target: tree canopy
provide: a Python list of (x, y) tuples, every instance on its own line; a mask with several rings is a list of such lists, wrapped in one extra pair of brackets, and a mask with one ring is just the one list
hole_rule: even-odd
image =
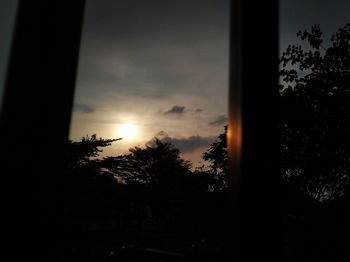
[(122, 156), (108, 158), (104, 159), (105, 166), (117, 175), (121, 177), (126, 183), (132, 183), (155, 184), (163, 183), (166, 179), (176, 179), (190, 172), (191, 162), (183, 159), (180, 156), (180, 151), (171, 144), (166, 142), (163, 142), (156, 138), (153, 146), (148, 145), (144, 148), (138, 147), (129, 148), (130, 153)]
[(208, 172), (210, 177), (212, 181), (211, 186), (213, 190), (218, 190), (223, 189), (226, 185), (226, 180), (228, 173), (228, 165), (227, 142), (227, 126), (225, 126), (225, 131), (218, 135), (217, 139), (212, 143), (207, 151), (203, 153), (203, 160), (210, 162), (210, 168)]
[(91, 158), (98, 157), (102, 150), (101, 148), (109, 146), (116, 141), (121, 140), (121, 138), (117, 139), (107, 139), (97, 138), (95, 133), (91, 136), (87, 135), (81, 139), (81, 141), (76, 142), (69, 140), (67, 144), (66, 157), (67, 163), (69, 167), (85, 165), (90, 162)]
[(280, 71), (281, 81), (280, 89), (281, 99), (282, 166), (283, 170), (283, 178), (285, 182), (293, 183), (315, 199), (322, 201), (336, 199), (345, 195), (349, 187), (350, 181), (350, 130), (349, 126), (350, 116), (350, 23), (336, 31), (330, 40), (330, 45), (326, 47), (322, 38), (322, 33), (319, 25), (312, 26), (311, 31), (300, 31), (296, 34), (301, 40), (307, 43), (309, 47), (291, 45), (283, 52), (280, 62), (282, 67)]

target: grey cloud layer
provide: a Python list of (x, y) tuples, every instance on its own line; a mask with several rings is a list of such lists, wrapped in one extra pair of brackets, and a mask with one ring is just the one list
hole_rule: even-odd
[[(181, 41), (186, 43), (186, 39), (179, 39), (177, 36), (180, 31), (182, 35), (189, 36), (196, 34), (204, 35), (209, 33), (218, 34), (227, 27), (226, 23), (228, 18), (228, 0), (178, 0), (174, 1), (164, 0), (154, 0), (150, 1), (130, 0), (121, 1), (109, 0), (101, 1), (88, 1), (86, 10), (87, 14), (85, 21), (85, 26), (89, 28), (88, 34), (98, 35), (110, 39), (117, 39), (120, 44), (142, 45), (147, 44), (148, 39), (154, 43), (160, 35), (166, 34), (168, 42)], [(216, 21), (216, 23), (222, 25), (221, 27), (216, 27), (212, 25), (211, 20)], [(89, 14), (95, 14), (95, 17), (89, 16)], [(139, 43), (140, 38), (143, 42)], [(195, 32), (192, 28), (196, 28)]]
[(228, 120), (226, 116), (224, 115), (219, 115), (215, 120), (209, 123), (210, 125), (215, 126), (221, 126), (226, 125)]
[(198, 135), (185, 138), (173, 138), (169, 136), (166, 132), (162, 131), (160, 131), (155, 137), (147, 142), (146, 145), (147, 146), (153, 147), (155, 144), (155, 139), (158, 139), (162, 141), (162, 142), (171, 143), (183, 153), (192, 152), (198, 149), (209, 146), (210, 144), (214, 142), (216, 137), (215, 136), (203, 137)]
[[(96, 90), (96, 86), (105, 93), (113, 93), (126, 94), (148, 98), (164, 98), (169, 97), (180, 92), (189, 95), (210, 95), (214, 89), (226, 93), (228, 38), (228, 0), (220, 1), (213, 0), (177, 1), (152, 1), (151, 5), (149, 1), (121, 1), (105, 0), (103, 1), (88, 1), (82, 43), (82, 47), (80, 59), (78, 88), (77, 92), (79, 96), (100, 95)], [(84, 90), (79, 90), (79, 86), (84, 86)]]
[(198, 136), (191, 136), (187, 138), (182, 138), (180, 139), (168, 137), (163, 141), (172, 143), (175, 147), (179, 148), (180, 151), (184, 153), (187, 152), (191, 152), (197, 149), (209, 146), (215, 139), (215, 136), (205, 137), (200, 136), (196, 135)]

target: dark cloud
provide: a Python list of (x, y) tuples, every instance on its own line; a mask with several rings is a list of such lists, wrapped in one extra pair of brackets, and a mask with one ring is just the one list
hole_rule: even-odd
[(210, 125), (215, 126), (219, 126), (226, 125), (228, 120), (226, 116), (224, 115), (219, 115), (215, 120), (209, 123)]
[(191, 136), (187, 138), (182, 138), (180, 139), (168, 137), (165, 140), (165, 142), (170, 142), (182, 152), (191, 152), (195, 150), (203, 147), (208, 146), (215, 140), (215, 137), (213, 136), (208, 137), (204, 137), (196, 135), (197, 136)]
[(183, 115), (185, 112), (186, 107), (184, 106), (174, 105), (172, 108), (164, 112), (165, 115)]
[(87, 105), (83, 104), (75, 104), (74, 106), (74, 110), (75, 112), (86, 113), (92, 113), (96, 110), (95, 109)]
[(209, 146), (210, 144), (214, 142), (216, 138), (215, 136), (203, 137), (198, 135), (185, 138), (175, 138), (169, 137), (167, 133), (163, 131), (160, 131), (155, 137), (146, 143), (146, 147), (147, 146), (153, 147), (155, 144), (155, 139), (158, 139), (162, 141), (162, 142), (171, 143), (183, 153), (192, 152), (198, 149)]

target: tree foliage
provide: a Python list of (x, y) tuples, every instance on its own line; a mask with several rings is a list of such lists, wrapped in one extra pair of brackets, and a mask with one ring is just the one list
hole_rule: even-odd
[(211, 177), (216, 180), (212, 180), (211, 186), (213, 190), (219, 190), (225, 187), (226, 182), (226, 178), (228, 174), (228, 166), (227, 143), (227, 126), (225, 126), (225, 131), (219, 135), (217, 139), (212, 143), (207, 151), (203, 153), (203, 159), (210, 162), (210, 167), (209, 172)]
[(87, 135), (81, 139), (81, 141), (76, 142), (69, 140), (67, 144), (66, 157), (67, 163), (70, 168), (75, 167), (87, 165), (89, 163), (90, 163), (92, 158), (98, 157), (102, 150), (101, 148), (109, 146), (116, 141), (121, 140), (121, 138), (117, 139), (107, 139), (97, 138), (95, 133), (91, 136)]
[(180, 151), (171, 144), (155, 139), (155, 142), (153, 146), (146, 146), (145, 148), (135, 147), (129, 149), (130, 153), (126, 155), (114, 158), (105, 159), (105, 161), (115, 162), (117, 160), (119, 164), (115, 165), (109, 165), (108, 168), (119, 176), (127, 183), (140, 183), (152, 185), (159, 184), (167, 184), (167, 180), (176, 180), (189, 173), (191, 167), (191, 163), (185, 160), (180, 157)]
[(329, 46), (325, 48), (320, 26), (316, 25), (312, 27), (310, 31), (300, 31), (296, 34), (301, 40), (309, 44), (309, 48), (294, 45), (290, 45), (282, 55), (280, 62), (282, 67), (280, 71), (281, 81), (280, 89), (281, 99), (282, 164), (284, 173), (283, 178), (285, 182), (293, 183), (315, 199), (323, 201), (341, 198), (346, 194), (350, 183), (350, 124), (350, 114), (350, 23), (341, 28), (331, 37)]

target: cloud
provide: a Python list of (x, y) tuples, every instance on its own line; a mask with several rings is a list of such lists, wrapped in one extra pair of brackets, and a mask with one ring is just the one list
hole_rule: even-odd
[(165, 115), (183, 115), (185, 112), (185, 106), (182, 106), (174, 105), (172, 108), (164, 112)]
[(187, 138), (182, 138), (180, 139), (168, 137), (165, 141), (171, 143), (176, 147), (182, 152), (191, 152), (199, 148), (206, 147), (204, 146), (209, 146), (213, 141), (214, 143), (215, 137), (213, 136), (208, 137), (204, 137), (197, 135), (195, 136), (191, 136)]
[(217, 116), (215, 120), (209, 123), (212, 126), (219, 126), (226, 125), (228, 120), (226, 116), (224, 115), (221, 115)]
[(89, 114), (87, 113), (92, 113), (96, 110), (95, 109), (87, 105), (83, 104), (75, 104), (74, 107), (74, 111), (76, 112), (85, 113)]
[(183, 153), (190, 152), (192, 152), (198, 149), (209, 146), (209, 145), (215, 141), (216, 137), (214, 136), (203, 137), (198, 135), (192, 136), (185, 138), (173, 138), (169, 136), (166, 132), (162, 131), (160, 131), (155, 137), (146, 143), (146, 146), (150, 146), (151, 147), (155, 146), (155, 138), (156, 138), (166, 143), (171, 143)]
[[(151, 6), (148, 1), (128, 0), (88, 1), (86, 8), (78, 77), (77, 99), (91, 97), (95, 99), (102, 99), (105, 94), (128, 94), (134, 96), (146, 98), (164, 99), (180, 94), (217, 100), (219, 96), (213, 94), (218, 92), (227, 93), (227, 72), (229, 33), (229, 0), (216, 1), (210, 0), (174, 1), (153, 0)], [(107, 102), (115, 104), (115, 101)]]

